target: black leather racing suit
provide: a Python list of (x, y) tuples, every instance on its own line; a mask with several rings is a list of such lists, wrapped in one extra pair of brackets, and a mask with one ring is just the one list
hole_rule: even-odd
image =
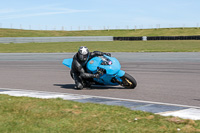
[(77, 53), (74, 55), (71, 69), (71, 75), (75, 82), (77, 90), (78, 89), (82, 89), (84, 86), (85, 88), (86, 82), (85, 83), (86, 79), (95, 78), (96, 78), (100, 75), (96, 74), (91, 74), (86, 72), (86, 65), (88, 61), (92, 58), (96, 56), (101, 56), (105, 54), (109, 56), (111, 56), (111, 54), (109, 53), (105, 53), (98, 51), (93, 51), (95, 52), (90, 52), (87, 61), (83, 62), (79, 60)]

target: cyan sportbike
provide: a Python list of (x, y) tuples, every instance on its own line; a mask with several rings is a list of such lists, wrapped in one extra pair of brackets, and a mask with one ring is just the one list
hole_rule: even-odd
[[(88, 62), (86, 65), (87, 72), (93, 74), (99, 73), (101, 77), (97, 78), (93, 78), (93, 81), (90, 80), (91, 84), (96, 85), (111, 85), (115, 86), (120, 85), (124, 87), (125, 88), (133, 89), (137, 86), (137, 82), (136, 81), (132, 76), (125, 72), (126, 71), (121, 70), (121, 66), (119, 62), (116, 58), (105, 55), (101, 56), (94, 57), (88, 61)], [(64, 59), (62, 63), (71, 69), (73, 59), (71, 58), (67, 59)]]

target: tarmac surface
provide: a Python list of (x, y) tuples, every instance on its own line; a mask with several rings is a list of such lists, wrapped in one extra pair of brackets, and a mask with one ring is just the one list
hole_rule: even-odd
[(82, 102), (88, 102), (101, 103), (111, 105), (122, 105), (133, 110), (141, 110), (161, 114), (166, 116), (171, 115), (200, 120), (200, 77), (200, 53), (112, 53), (112, 56), (117, 58), (121, 62), (122, 70), (124, 70), (135, 78), (139, 85), (134, 89), (125, 89), (120, 86), (94, 86), (90, 89), (80, 90), (73, 90), (74, 83), (69, 74), (70, 69), (62, 64), (63, 59), (73, 57), (74, 53), (52, 53), (48, 54), (30, 53), (0, 53), (0, 94), (8, 94), (12, 95), (37, 97), (46, 98), (46, 97), (53, 98), (57, 96), (66, 99)]
[(124, 70), (135, 78), (138, 82), (138, 86), (134, 89), (125, 89), (120, 86), (94, 86), (90, 89), (84, 90), (73, 90), (74, 83), (69, 74), (69, 69), (61, 63), (63, 59), (73, 57), (74, 53), (52, 54), (42, 54), (6, 53), (0, 53), (0, 88), (8, 88), (32, 90), (42, 91), (57, 92), (69, 93), (76, 94), (100, 96), (117, 98), (121, 98), (139, 100), (158, 102), (177, 104), (200, 107), (200, 59), (200, 53), (112, 53), (112, 56), (117, 58), (121, 62), (122, 70)]

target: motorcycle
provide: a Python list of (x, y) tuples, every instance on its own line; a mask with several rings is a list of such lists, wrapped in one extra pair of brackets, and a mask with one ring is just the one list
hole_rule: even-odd
[[(87, 72), (92, 74), (99, 73), (101, 77), (97, 78), (93, 78), (93, 82), (92, 83), (96, 85), (111, 85), (115, 86), (120, 85), (124, 87), (125, 88), (133, 89), (137, 86), (137, 82), (136, 81), (132, 76), (125, 72), (126, 71), (121, 70), (121, 66), (119, 62), (116, 58), (105, 55), (101, 56), (94, 57), (88, 61), (88, 62), (86, 65)], [(63, 64), (71, 69), (71, 67), (73, 59), (71, 58), (67, 59), (65, 59), (63, 60)]]

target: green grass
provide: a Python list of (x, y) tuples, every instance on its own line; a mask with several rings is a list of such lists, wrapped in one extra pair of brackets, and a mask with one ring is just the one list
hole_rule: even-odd
[(119, 132), (128, 133), (132, 132), (136, 133), (149, 132), (147, 133), (173, 132), (177, 132), (177, 129), (180, 129), (180, 132), (200, 132), (200, 121), (188, 120), (184, 120), (179, 118), (171, 117), (164, 117), (162, 116), (140, 111), (133, 111), (124, 107), (116, 106), (111, 106), (88, 103), (81, 103), (59, 99), (40, 99), (24, 97), (13, 97), (6, 95), (0, 95), (0, 132), (5, 133), (54, 133), (60, 132), (75, 133), (108, 132)]
[(0, 37), (47, 37), (66, 36), (117, 36), (115, 37), (120, 36), (183, 36), (196, 35), (200, 35), (200, 29), (196, 28), (183, 28), (185, 29), (179, 28), (170, 28), (172, 29), (167, 28), (163, 28), (161, 29), (147, 29), (129, 30), (94, 30), (76, 31), (54, 31), (36, 30), (27, 30), (9, 29), (0, 29)]
[[(181, 40), (174, 41), (170, 41), (165, 41), (125, 41), (103, 42), (78, 42), (44, 43), (35, 43), (13, 44), (0, 44), (0, 53), (22, 53), (20, 52), (27, 53), (49, 53), (76, 52), (79, 46), (85, 45), (92, 51), (97, 50), (107, 52), (200, 52), (200, 40), (179, 41)], [(90, 30), (84, 31), (60, 31), (28, 30), (6, 29), (0, 29), (0, 37), (42, 37), (71, 36), (127, 36), (181, 36), (196, 35), (200, 35), (200, 29), (196, 28), (183, 28), (185, 29), (178, 28), (174, 28), (170, 29), (164, 28), (166, 29), (156, 29), (130, 30), (96, 30), (88, 31)]]
[(12, 44), (14, 43), (8, 44), (0, 44), (0, 53), (54, 53), (73, 52), (77, 52), (79, 46), (87, 46), (90, 50), (91, 51), (95, 51), (95, 50), (107, 52), (200, 52), (200, 40), (194, 40), (186, 41), (178, 40), (176, 41), (120, 41), (100, 42), (69, 42), (49, 43), (32, 43)]

